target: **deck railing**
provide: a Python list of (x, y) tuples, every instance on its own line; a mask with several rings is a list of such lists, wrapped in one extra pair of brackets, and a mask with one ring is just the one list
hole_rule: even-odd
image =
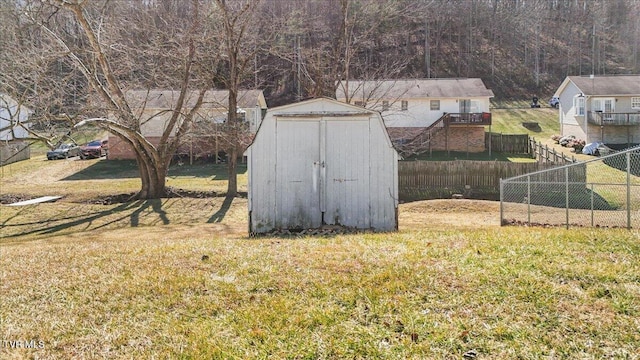
[(588, 122), (591, 124), (596, 125), (631, 126), (635, 126), (640, 125), (640, 113), (608, 113), (597, 111), (589, 111), (588, 114)]
[(487, 112), (480, 113), (449, 113), (445, 115), (445, 122), (449, 125), (491, 125), (491, 113)]

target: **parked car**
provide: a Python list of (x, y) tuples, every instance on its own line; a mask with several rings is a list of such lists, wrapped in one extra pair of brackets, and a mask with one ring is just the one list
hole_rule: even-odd
[(98, 140), (94, 140), (80, 147), (82, 155), (80, 156), (83, 158), (97, 158), (101, 157), (106, 154), (107, 150), (105, 146), (107, 143), (106, 139), (105, 141)]
[(55, 149), (47, 152), (47, 159), (50, 160), (63, 159), (71, 157), (80, 156), (81, 152), (80, 148), (74, 144), (62, 144)]
[(554, 108), (559, 108), (560, 101), (558, 97), (554, 96), (549, 101), (549, 105)]

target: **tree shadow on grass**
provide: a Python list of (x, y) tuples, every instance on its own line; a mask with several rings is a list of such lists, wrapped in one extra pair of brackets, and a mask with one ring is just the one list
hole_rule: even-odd
[[(72, 213), (78, 209), (73, 208), (44, 221), (29, 222), (13, 224), (7, 224), (8, 220), (3, 222), (3, 227), (9, 228), (30, 227), (34, 227), (29, 230), (1, 237), (7, 239), (33, 235), (53, 235), (76, 227), (80, 228), (76, 232), (102, 229), (114, 224), (128, 220), (132, 227), (136, 227), (140, 225), (140, 218), (142, 213), (146, 210), (150, 208), (158, 215), (163, 224), (170, 224), (166, 211), (162, 207), (162, 203), (161, 199), (153, 199), (151, 200), (140, 200), (121, 204), (113, 208), (107, 210), (88, 213)], [(106, 219), (107, 221), (103, 223), (98, 222)], [(108, 218), (114, 215), (117, 217)], [(51, 225), (52, 221), (56, 223)]]
[(226, 215), (226, 214), (231, 207), (234, 197), (228, 196), (226, 196), (220, 208), (208, 219), (207, 223), (218, 223), (222, 221)]
[(131, 226), (136, 228), (139, 224), (140, 218), (140, 214), (147, 209), (151, 207), (154, 212), (157, 213), (163, 224), (166, 225), (170, 223), (169, 219), (168, 219), (166, 211), (162, 209), (162, 204), (161, 199), (153, 199), (149, 200), (143, 201), (139, 208), (132, 212), (130, 216), (131, 220)]
[[(64, 180), (81, 180), (112, 179), (139, 178), (139, 173), (136, 162), (132, 160), (101, 160), (90, 166), (63, 179)], [(199, 163), (191, 165), (182, 165), (172, 164), (169, 168), (167, 176), (170, 178), (175, 177), (186, 177), (209, 178), (216, 180), (228, 180), (227, 168), (226, 164), (218, 164)], [(246, 164), (238, 164), (238, 174), (246, 173), (247, 169)]]

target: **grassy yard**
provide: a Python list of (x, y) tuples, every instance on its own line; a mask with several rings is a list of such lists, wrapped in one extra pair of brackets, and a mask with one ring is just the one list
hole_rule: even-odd
[[(549, 140), (552, 135), (560, 133), (560, 129), (558, 117), (558, 110), (551, 108), (539, 108), (535, 109), (527, 108), (492, 108), (492, 122), (491, 131), (496, 133), (511, 134), (527, 134), (539, 140)], [(538, 123), (539, 127), (533, 130), (522, 126), (523, 122), (533, 122)], [(487, 132), (490, 129), (486, 127)]]
[[(201, 211), (191, 218), (203, 218), (198, 222), (188, 222), (173, 205), (165, 202), (160, 205), (168, 222), (165, 226), (158, 212), (140, 211), (137, 227), (127, 221), (101, 226), (90, 223), (57, 231), (54, 223), (48, 225), (51, 230), (3, 239), (0, 251), (2, 305), (0, 309), (0, 330), (3, 339), (43, 342), (43, 349), (0, 348), (1, 358), (71, 358), (302, 359), (372, 358), (383, 359), (456, 359), (474, 355), (479, 359), (534, 358), (633, 358), (638, 356), (640, 303), (640, 245), (637, 232), (618, 230), (569, 230), (482, 226), (425, 224), (421, 208), (401, 208), (401, 232), (297, 238), (249, 238), (235, 226), (246, 223), (244, 202), (235, 203), (219, 224), (205, 222), (208, 215)], [(19, 223), (29, 227), (38, 215), (51, 214), (59, 204), (48, 204), (8, 217), (3, 209), (2, 226)], [(460, 208), (457, 216), (470, 217), (469, 209)], [(219, 205), (199, 206), (214, 211)]]
[[(140, 190), (140, 181), (135, 161), (98, 159), (86, 160), (81, 160), (74, 158), (52, 161), (48, 161), (44, 155), (35, 155), (32, 159), (7, 165), (0, 168), (1, 193), (20, 194), (32, 197), (51, 195), (59, 195), (64, 196), (66, 200), (73, 202), (83, 202), (106, 196), (133, 193)], [(179, 165), (175, 164), (170, 167), (166, 184), (170, 187), (193, 191), (217, 192), (220, 196), (225, 194), (228, 180), (226, 165), (222, 164), (209, 164)], [(247, 174), (246, 164), (239, 164), (238, 173), (239, 191), (246, 192)]]
[[(527, 134), (535, 139), (551, 146), (553, 145), (550, 139), (552, 135), (559, 134), (560, 130), (558, 119), (558, 110), (549, 107), (532, 109), (529, 105), (522, 102), (506, 102), (492, 104), (492, 121), (491, 132), (495, 133), (510, 134)], [(431, 160), (438, 161), (447, 161), (457, 159), (463, 159), (489, 161), (527, 162), (535, 160), (524, 154), (514, 154), (494, 152), (490, 155), (487, 151), (480, 153), (452, 152), (435, 151), (431, 155), (428, 153), (424, 153), (416, 157), (410, 157), (409, 159)], [(522, 126), (523, 122), (533, 122), (538, 123), (538, 128), (533, 129)], [(569, 149), (560, 147), (559, 150), (569, 154)], [(484, 130), (489, 131), (489, 127), (487, 125)]]
[[(640, 340), (640, 231), (615, 229), (499, 227), (499, 203), (490, 201), (438, 200), (401, 204), (399, 211), (400, 231), (394, 233), (337, 235), (324, 237), (247, 237), (247, 199), (237, 198), (231, 201), (222, 197), (161, 199), (104, 205), (93, 202), (97, 197), (135, 192), (139, 185), (134, 164), (126, 161), (72, 160), (48, 161), (38, 155), (33, 159), (1, 167), (0, 195), (23, 194), (27, 196), (63, 195), (58, 202), (20, 207), (0, 206), (0, 358), (5, 359), (347, 359), (590, 359), (594, 358), (637, 359)], [(172, 166), (167, 185), (189, 190), (225, 192), (226, 180), (224, 165)], [(246, 168), (240, 167), (239, 186), (246, 191)]]
[(528, 154), (514, 154), (495, 152), (490, 153), (487, 151), (480, 153), (476, 153), (456, 152), (452, 151), (448, 152), (444, 151), (434, 151), (430, 155), (428, 152), (415, 156), (410, 156), (405, 160), (420, 160), (441, 161), (464, 160), (487, 161), (497, 161), (520, 162), (535, 162), (535, 159), (531, 158)]

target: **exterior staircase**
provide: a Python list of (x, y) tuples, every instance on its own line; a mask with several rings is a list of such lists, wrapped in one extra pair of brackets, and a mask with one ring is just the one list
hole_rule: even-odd
[(416, 135), (404, 142), (396, 143), (396, 149), (401, 156), (405, 158), (409, 156), (421, 154), (431, 150), (432, 143), (437, 134), (451, 126), (478, 126), (491, 125), (491, 113), (485, 112), (481, 113), (445, 113), (437, 120), (429, 126), (424, 128)]
[(436, 135), (437, 134), (445, 129), (447, 125), (447, 119), (449, 118), (449, 114), (445, 114), (429, 126), (425, 128), (418, 134), (406, 142), (397, 144), (396, 148), (400, 155), (405, 158), (414, 155), (418, 155), (427, 151), (430, 150), (431, 143)]

